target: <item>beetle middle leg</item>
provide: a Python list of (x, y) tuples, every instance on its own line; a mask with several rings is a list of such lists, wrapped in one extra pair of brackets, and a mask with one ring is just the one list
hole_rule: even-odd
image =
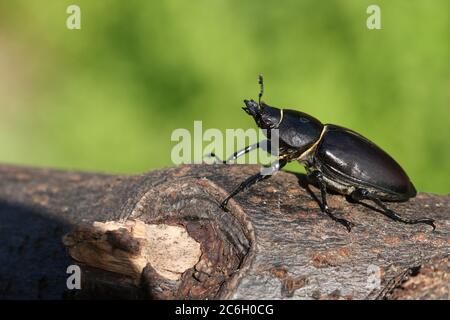
[(220, 206), (224, 211), (228, 211), (227, 207), (228, 201), (236, 195), (241, 192), (260, 181), (268, 178), (275, 173), (280, 170), (286, 165), (287, 161), (285, 160), (278, 160), (273, 162), (270, 167), (264, 168), (264, 172), (253, 175), (248, 178), (244, 181), (227, 196), (222, 202)]
[(352, 222), (345, 219), (336, 217), (332, 210), (329, 207), (327, 203), (327, 194), (326, 185), (321, 172), (319, 171), (313, 171), (306, 177), (310, 181), (315, 181), (317, 182), (320, 189), (322, 202), (318, 204), (320, 204), (321, 211), (327, 214), (330, 218), (339, 223), (345, 226), (350, 233), (351, 229), (354, 225)]
[(367, 200), (365, 199), (370, 200), (377, 205), (381, 209), (381, 213), (394, 220), (400, 222), (407, 224), (417, 224), (422, 223), (427, 224), (433, 227), (433, 231), (436, 228), (433, 219), (429, 218), (410, 219), (402, 217), (397, 213), (389, 208), (374, 194), (366, 189), (359, 188), (349, 195), (355, 201)]

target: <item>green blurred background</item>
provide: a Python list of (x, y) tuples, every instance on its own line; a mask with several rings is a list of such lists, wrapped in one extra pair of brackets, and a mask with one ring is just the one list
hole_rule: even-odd
[[(419, 190), (447, 194), (450, 190), (450, 2), (414, 0), (273, 1), (201, 0), (136, 1), (44, 0), (4, 1), (0, 2), (0, 162), (117, 173), (136, 173), (171, 165), (170, 152), (175, 143), (169, 139), (174, 128), (193, 128), (193, 120), (203, 120), (203, 128), (253, 128), (255, 123), (241, 109), (243, 98), (256, 98), (258, 90), (256, 76), (263, 72), (266, 82), (265, 102), (277, 106), (295, 108), (311, 114), (328, 123), (336, 123), (358, 131), (382, 147), (401, 163)], [(366, 29), (367, 8), (371, 3), (381, 6), (382, 31)], [(68, 30), (66, 7), (74, 3), (81, 7), (81, 30)], [(302, 171), (297, 164), (291, 164), (288, 169)]]

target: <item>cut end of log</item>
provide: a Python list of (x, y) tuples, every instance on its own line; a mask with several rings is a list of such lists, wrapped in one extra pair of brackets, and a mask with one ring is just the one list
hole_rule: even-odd
[(90, 226), (79, 228), (62, 239), (71, 258), (79, 263), (83, 271), (82, 283), (90, 290), (82, 289), (84, 297), (104, 295), (115, 289), (122, 294), (112, 296), (116, 298), (139, 297), (157, 299), (215, 299), (230, 298), (241, 277), (248, 269), (254, 253), (253, 243), (255, 238), (251, 224), (241, 208), (232, 204), (233, 211), (226, 214), (219, 208), (215, 199), (225, 196), (225, 191), (208, 180), (198, 179), (183, 179), (178, 182), (151, 189), (141, 194), (140, 199), (130, 210), (126, 220), (121, 219), (105, 222), (95, 222)]
[(69, 254), (74, 260), (93, 267), (131, 277), (136, 284), (140, 283), (141, 273), (147, 265), (151, 266), (160, 277), (170, 280), (179, 280), (186, 270), (195, 266), (201, 255), (200, 244), (187, 234), (186, 229), (182, 227), (162, 224), (147, 224), (139, 220), (135, 220), (122, 223), (117, 221), (101, 222), (94, 222), (91, 228), (81, 229), (64, 237), (63, 241), (68, 250)]

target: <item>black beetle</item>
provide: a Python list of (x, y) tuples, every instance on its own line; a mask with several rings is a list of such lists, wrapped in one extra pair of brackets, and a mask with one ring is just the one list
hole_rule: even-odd
[[(278, 129), (279, 143), (278, 158), (266, 172), (255, 174), (244, 181), (222, 201), (221, 206), (227, 212), (227, 202), (237, 194), (258, 182), (269, 177), (291, 161), (298, 160), (306, 169), (308, 182), (317, 185), (321, 192), (321, 210), (334, 220), (344, 225), (349, 232), (354, 224), (346, 219), (336, 217), (327, 204), (327, 189), (346, 196), (353, 201), (370, 200), (381, 209), (382, 213), (394, 220), (409, 224), (426, 223), (435, 229), (434, 220), (429, 218), (411, 219), (403, 218), (385, 205), (383, 201), (404, 202), (416, 196), (416, 189), (403, 169), (392, 157), (372, 142), (356, 132), (343, 127), (331, 124), (323, 124), (317, 119), (303, 112), (272, 107), (261, 101), (264, 88), (262, 75), (259, 78), (260, 90), (258, 102), (251, 100), (244, 100), (245, 105), (244, 110), (253, 117), (257, 125), (262, 129)], [(236, 152), (227, 160), (221, 162), (226, 163), (262, 146), (260, 142)]]

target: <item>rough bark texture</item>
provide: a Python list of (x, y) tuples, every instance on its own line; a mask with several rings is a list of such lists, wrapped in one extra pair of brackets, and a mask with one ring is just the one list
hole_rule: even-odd
[[(449, 299), (450, 197), (422, 193), (407, 203), (394, 203), (389, 206), (406, 217), (430, 217), (436, 220), (436, 231), (425, 225), (406, 225), (393, 221), (363, 205), (350, 203), (338, 195), (329, 196), (329, 205), (356, 224), (351, 233), (320, 212), (317, 203), (305, 189), (304, 175), (281, 172), (240, 194), (229, 204), (230, 212), (224, 212), (217, 206), (221, 199), (241, 181), (259, 170), (258, 166), (193, 165), (154, 171), (140, 176), (119, 176), (6, 166), (0, 166), (0, 298), (104, 298), (203, 299), (207, 298), (243, 299)], [(66, 268), (74, 262), (82, 267), (82, 289), (69, 291), (66, 287)]]

